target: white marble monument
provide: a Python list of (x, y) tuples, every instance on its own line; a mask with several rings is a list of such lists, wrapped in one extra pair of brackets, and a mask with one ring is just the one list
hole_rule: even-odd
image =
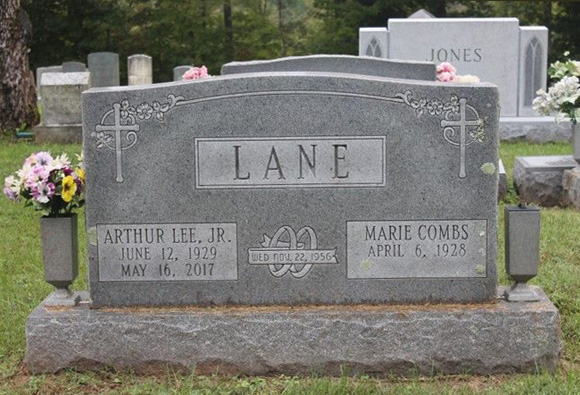
[(503, 140), (524, 138), (545, 143), (546, 138), (552, 141), (568, 141), (571, 136), (568, 124), (556, 125), (551, 117), (541, 117), (532, 109), (532, 102), (538, 89), (546, 89), (548, 57), (548, 28), (541, 26), (521, 27), (518, 18), (437, 18), (424, 14), (404, 19), (390, 18), (387, 27), (364, 27), (359, 29), (359, 55), (391, 59), (430, 61), (435, 63), (450, 62), (457, 68), (457, 73), (462, 75), (469, 74), (477, 75), (482, 81), (496, 84), (500, 90), (501, 120), (500, 133)]

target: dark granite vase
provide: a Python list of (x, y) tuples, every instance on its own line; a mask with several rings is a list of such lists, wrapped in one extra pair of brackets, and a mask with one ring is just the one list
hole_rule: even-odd
[(43, 253), (43, 257), (45, 280), (57, 289), (50, 298), (64, 302), (59, 304), (69, 304), (72, 300), (72, 295), (68, 288), (78, 275), (78, 221), (77, 214), (71, 214), (70, 216), (60, 217), (42, 217), (40, 221)]

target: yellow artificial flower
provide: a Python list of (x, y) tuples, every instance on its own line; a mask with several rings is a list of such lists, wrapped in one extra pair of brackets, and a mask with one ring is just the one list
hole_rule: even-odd
[(69, 176), (64, 177), (62, 183), (62, 192), (61, 194), (63, 201), (67, 202), (67, 203), (71, 201), (74, 196), (76, 192), (77, 188), (75, 181), (73, 177), (69, 175)]
[(85, 183), (85, 170), (81, 168), (77, 168), (75, 172), (83, 184)]

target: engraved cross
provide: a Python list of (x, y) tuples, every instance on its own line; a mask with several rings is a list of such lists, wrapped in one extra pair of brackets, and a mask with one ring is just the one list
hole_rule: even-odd
[(114, 111), (114, 125), (96, 125), (96, 132), (111, 132), (115, 133), (115, 141), (116, 163), (116, 182), (123, 182), (122, 165), (121, 159), (123, 150), (121, 136), (122, 138), (122, 132), (135, 132), (139, 130), (139, 125), (135, 124), (131, 125), (122, 125), (121, 122), (120, 110), (121, 106), (118, 102), (113, 105)]
[(446, 127), (453, 127), (460, 126), (460, 140), (459, 144), (460, 150), (460, 167), (459, 178), (465, 178), (466, 176), (465, 162), (466, 148), (467, 143), (466, 140), (467, 139), (466, 135), (468, 126), (479, 126), (480, 122), (479, 119), (470, 121), (466, 119), (466, 99), (464, 98), (459, 99), (460, 107), (460, 119), (456, 121), (444, 120), (441, 121), (441, 126), (445, 128)]

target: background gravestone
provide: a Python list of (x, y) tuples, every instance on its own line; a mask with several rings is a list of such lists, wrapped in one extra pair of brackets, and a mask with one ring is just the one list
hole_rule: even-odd
[(312, 56), (289, 57), (272, 60), (260, 61), (233, 62), (222, 65), (221, 75), (254, 72), (277, 72), (290, 71), (342, 73), (398, 78), (425, 80), (434, 81), (436, 72), (434, 64), (430, 62), (396, 61), (345, 55), (310, 55)]
[(119, 65), (119, 56), (117, 53), (107, 52), (98, 52), (96, 53), (92, 53), (88, 55), (88, 64), (91, 75), (92, 86), (95, 87), (120, 86)]
[(72, 61), (70, 62), (64, 62), (62, 65), (62, 72), (83, 72), (87, 71), (86, 65), (85, 64), (81, 62)]
[(152, 58), (147, 55), (137, 54), (139, 55), (133, 55), (128, 57), (128, 85), (145, 85), (153, 83), (152, 70)]
[(42, 117), (41, 124), (35, 128), (36, 134), (36, 140), (39, 142), (79, 142), (82, 138), (82, 123), (81, 96), (82, 92), (90, 88), (90, 72), (71, 72), (67, 73), (42, 73), (41, 86), (40, 92), (42, 99)]
[(62, 66), (48, 66), (46, 67), (40, 67), (36, 69), (36, 80), (37, 90), (40, 90), (40, 85), (42, 74), (46, 72), (62, 72)]
[(178, 66), (173, 69), (173, 80), (176, 81), (181, 81), (183, 76), (192, 66)]
[(457, 74), (473, 74), (478, 76), (481, 80), (497, 84), (500, 90), (502, 117), (529, 116), (537, 116), (530, 105), (536, 91), (546, 87), (548, 32), (545, 27), (520, 27), (518, 18), (441, 18), (429, 17), (419, 11), (406, 19), (391, 18), (388, 22), (388, 28), (360, 28), (359, 54), (392, 59), (404, 59), (436, 62), (451, 62), (457, 69)]

